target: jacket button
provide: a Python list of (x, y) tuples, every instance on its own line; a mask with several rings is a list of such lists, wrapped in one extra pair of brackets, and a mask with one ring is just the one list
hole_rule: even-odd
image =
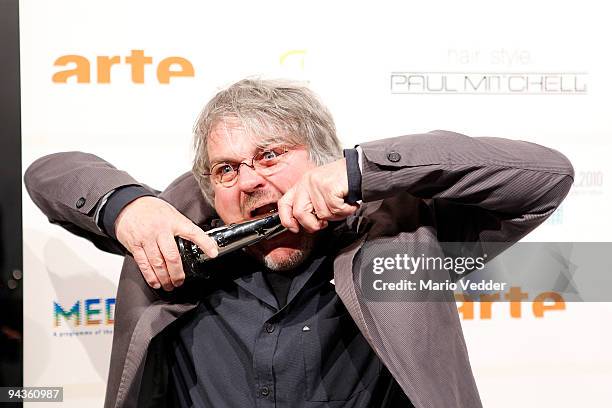
[(269, 323), (265, 323), (265, 329), (267, 333), (273, 333), (275, 329), (275, 328), (274, 324)]
[(79, 209), (83, 207), (86, 201), (87, 200), (83, 197), (80, 197), (77, 201), (75, 205), (77, 206), (75, 207)]
[(266, 386), (265, 386), (260, 389), (260, 394), (265, 397), (266, 395), (267, 397), (270, 393), (270, 389)]
[(397, 152), (393, 151), (389, 153), (388, 153), (387, 157), (389, 161), (394, 162), (399, 162), (401, 159), (401, 155)]

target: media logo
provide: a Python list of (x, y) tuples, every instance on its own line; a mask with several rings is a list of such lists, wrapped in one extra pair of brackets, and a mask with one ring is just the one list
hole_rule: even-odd
[(570, 194), (575, 195), (600, 195), (604, 193), (605, 189), (605, 182), (604, 172), (600, 169), (589, 169), (587, 170), (581, 170), (576, 172), (573, 188), (570, 190)]
[(563, 208), (563, 204), (561, 204), (551, 215), (545, 222), (545, 225), (559, 225), (563, 224), (563, 214), (564, 210)]
[(583, 72), (391, 72), (390, 77), (390, 90), (392, 94), (433, 94), (508, 95), (580, 95), (587, 94), (587, 73)]
[(284, 77), (296, 79), (308, 83), (309, 81), (307, 72), (305, 68), (306, 64), (305, 63), (307, 53), (307, 49), (292, 49), (282, 53), (279, 58), (279, 65), (282, 71), (282, 76)]
[[(116, 298), (89, 298), (76, 300), (68, 303), (61, 303), (57, 301), (53, 301), (53, 326), (55, 329), (54, 336), (64, 337), (73, 336), (108, 334), (112, 334), (113, 329)], [(64, 331), (61, 329), (69, 329)]]
[[(54, 66), (69, 68), (56, 72), (52, 77), (53, 82), (59, 84), (67, 84), (73, 77), (77, 84), (88, 84), (92, 82), (92, 63), (96, 68), (96, 76), (95, 83), (102, 84), (109, 84), (112, 80), (111, 69), (126, 69), (121, 65), (129, 65), (131, 72), (131, 82), (137, 84), (145, 84), (145, 66), (153, 64), (153, 58), (144, 54), (144, 50), (131, 50), (131, 55), (123, 57), (118, 55), (110, 56), (96, 56), (94, 64), (85, 56), (77, 55), (63, 55), (55, 60)], [(182, 57), (171, 56), (163, 59), (157, 64), (156, 71), (157, 81), (161, 84), (169, 84), (172, 77), (194, 77), (194, 68), (190, 61)]]
[(281, 54), (279, 61), (281, 66), (287, 66), (295, 64), (300, 70), (304, 71), (304, 64), (305, 56), (307, 51), (304, 49), (296, 49), (294, 50), (290, 50)]

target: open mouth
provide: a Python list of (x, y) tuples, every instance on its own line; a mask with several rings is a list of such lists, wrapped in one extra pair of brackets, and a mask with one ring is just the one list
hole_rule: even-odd
[(278, 208), (277, 203), (267, 203), (269, 204), (264, 204), (253, 209), (249, 212), (250, 217), (256, 217), (272, 213), (277, 212)]

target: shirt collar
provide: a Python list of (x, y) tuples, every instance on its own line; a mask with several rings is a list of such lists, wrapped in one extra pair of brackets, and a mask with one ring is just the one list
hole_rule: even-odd
[[(332, 266), (326, 261), (330, 255), (330, 250), (334, 247), (335, 235), (333, 232), (333, 227), (321, 232), (321, 236), (316, 239), (317, 244), (312, 253), (303, 264), (297, 267), (299, 271), (291, 271), (294, 276), (287, 297), (285, 307), (288, 306), (310, 280), (316, 272), (323, 268), (329, 270), (323, 271), (323, 276), (333, 276)], [(239, 276), (233, 281), (238, 285), (274, 309), (279, 310), (278, 303), (273, 293), (265, 279), (264, 273), (271, 273), (264, 267), (260, 264), (251, 274)]]

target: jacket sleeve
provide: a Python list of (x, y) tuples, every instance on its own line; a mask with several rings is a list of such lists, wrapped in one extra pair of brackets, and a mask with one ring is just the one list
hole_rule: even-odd
[[(48, 218), (50, 222), (58, 225), (75, 234), (91, 241), (100, 249), (117, 254), (125, 254), (125, 250), (119, 242), (109, 237), (99, 228), (94, 219), (94, 213), (99, 202), (108, 193), (118, 188), (128, 185), (141, 185), (133, 178), (125, 172), (117, 169), (109, 163), (92, 154), (77, 152), (62, 152), (48, 155), (38, 159), (29, 166), (24, 175), (24, 180), (27, 191), (34, 202)], [(158, 192), (146, 186), (142, 185), (156, 196)]]
[(425, 134), (411, 135), (361, 144), (362, 155), (362, 197), (364, 202), (379, 200), (405, 193), (422, 200), (432, 213), (439, 241), (454, 241), (513, 242), (520, 239), (551, 215), (568, 193), (573, 181), (574, 172), (571, 164), (565, 156), (555, 150), (528, 142), (489, 137), (472, 138), (461, 134), (445, 131), (435, 131)]

